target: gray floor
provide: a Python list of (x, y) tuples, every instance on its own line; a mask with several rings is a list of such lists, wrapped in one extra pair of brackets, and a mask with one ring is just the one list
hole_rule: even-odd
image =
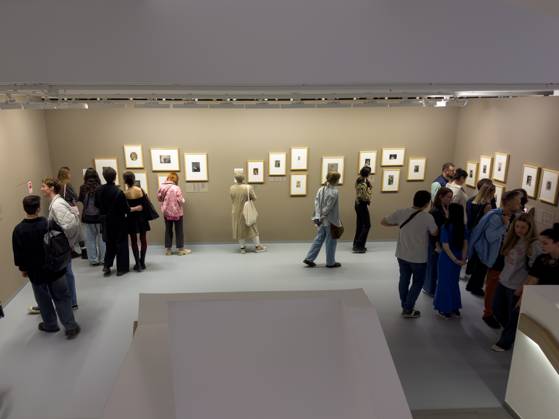
[(77, 278), (80, 309), (76, 315), (84, 332), (74, 341), (66, 341), (62, 334), (48, 335), (36, 331), (38, 317), (26, 315), (26, 308), (33, 300), (30, 286), (25, 287), (6, 308), (7, 318), (0, 320), (0, 419), (91, 419), (100, 417), (106, 400), (131, 340), (132, 323), (137, 317), (138, 292), (197, 292), (363, 288), (378, 311), (407, 399), (417, 418), (464, 418), (501, 417), (496, 415), (483, 417), (483, 412), (499, 412), (504, 396), (511, 353), (494, 353), (489, 350), (498, 335), (480, 322), (482, 301), (463, 291), (463, 318), (459, 320), (444, 320), (435, 316), (431, 308), (432, 300), (421, 294), (417, 306), (424, 314), (418, 321), (401, 319), (397, 291), (397, 269), (393, 243), (369, 243), (369, 253), (365, 255), (350, 254), (350, 243), (340, 243), (338, 259), (344, 266), (336, 271), (320, 267), (313, 269), (304, 268), (300, 262), (308, 248), (308, 244), (271, 244), (267, 253), (239, 255), (233, 245), (193, 246), (193, 254), (182, 257), (164, 257), (160, 247), (151, 247), (148, 256), (148, 270), (140, 274), (132, 273), (120, 278), (103, 278), (100, 269), (90, 267), (82, 260), (74, 260), (74, 270)]

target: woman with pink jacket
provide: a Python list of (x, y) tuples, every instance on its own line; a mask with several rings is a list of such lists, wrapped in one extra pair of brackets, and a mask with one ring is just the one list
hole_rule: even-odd
[(184, 248), (183, 219), (183, 206), (185, 202), (180, 188), (178, 184), (179, 179), (177, 174), (173, 172), (169, 174), (166, 181), (160, 187), (157, 195), (161, 210), (163, 214), (165, 222), (165, 256), (173, 255), (172, 254), (173, 227), (175, 228), (176, 238), (177, 255), (181, 256), (191, 253), (191, 250)]

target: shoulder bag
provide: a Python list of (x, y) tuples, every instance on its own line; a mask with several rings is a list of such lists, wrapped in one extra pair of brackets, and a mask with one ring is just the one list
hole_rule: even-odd
[(143, 195), (142, 200), (143, 212), (147, 221), (151, 221), (156, 219), (159, 218), (159, 215), (152, 204), (151, 201), (148, 196), (142, 188), (142, 191)]
[(245, 224), (249, 227), (254, 225), (256, 223), (258, 215), (254, 202), (250, 198), (250, 187), (251, 186), (247, 185), (247, 200), (244, 205), (243, 210), (243, 215), (245, 220)]

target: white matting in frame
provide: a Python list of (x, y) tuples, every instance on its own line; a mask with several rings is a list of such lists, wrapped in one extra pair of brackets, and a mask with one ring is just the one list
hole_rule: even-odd
[(359, 151), (358, 174), (362, 168), (366, 166), (371, 168), (371, 174), (375, 174), (376, 172), (377, 152), (376, 150), (374, 151)]
[(268, 176), (285, 176), (287, 172), (286, 165), (286, 152), (269, 152), (269, 167)]
[(339, 183), (341, 185), (343, 184), (344, 174), (344, 156), (328, 156), (322, 158), (321, 183), (325, 183), (327, 174), (331, 172), (336, 172), (340, 174), (340, 178)]
[(557, 204), (559, 188), (559, 171), (551, 169), (543, 168), (542, 170), (540, 186), (539, 199), (540, 201), (555, 205)]
[(491, 156), (484, 155), (480, 155), (480, 159), (478, 177), (478, 181), (484, 179), (491, 179), (492, 162), (493, 160)]
[(539, 182), (540, 174), (540, 167), (533, 165), (524, 163), (523, 167), (523, 171), (521, 184), (521, 188), (525, 190), (530, 198), (537, 198)]
[(382, 183), (381, 190), (383, 192), (399, 192), (400, 173), (400, 169), (383, 169)]
[(425, 181), (426, 163), (426, 157), (410, 157), (408, 164), (408, 176), (407, 181)]
[(247, 162), (247, 183), (254, 184), (263, 184), (265, 177), (265, 168), (264, 161), (260, 160), (251, 160)]
[(473, 188), (476, 188), (477, 184), (478, 167), (478, 163), (473, 161), (468, 161), (466, 165), (466, 172), (468, 173), (468, 177), (466, 179), (466, 185)]
[(307, 196), (307, 174), (291, 174), (290, 185), (290, 196)]
[(156, 171), (167, 172), (176, 172), (180, 171), (180, 166), (178, 149), (157, 148), (153, 148), (150, 150), (151, 154), (152, 170), (158, 172)]
[(119, 186), (119, 173), (117, 159), (115, 158), (95, 158), (94, 161), (94, 166), (100, 178), (102, 184), (107, 184), (103, 176), (103, 170), (105, 167), (109, 167), (113, 168), (116, 172), (116, 177), (115, 184)]
[(143, 189), (146, 194), (149, 194), (148, 189), (148, 184), (146, 172), (131, 172), (134, 173), (135, 179), (135, 184), (142, 189)]
[(395, 166), (404, 166), (405, 160), (405, 154), (406, 148), (382, 148), (382, 166), (388, 166), (386, 167)]
[(160, 188), (163, 183), (166, 182), (167, 178), (169, 175), (169, 173), (158, 173), (157, 177), (158, 183), (158, 188)]
[(291, 147), (291, 170), (293, 171), (304, 170), (308, 170), (308, 147)]
[(497, 207), (500, 208), (503, 195), (506, 190), (506, 186), (502, 184), (495, 183), (495, 198)]
[(207, 153), (184, 153), (185, 171), (185, 180), (188, 182), (206, 182), (209, 180), (208, 169), (208, 158)]
[(125, 160), (125, 168), (130, 169), (144, 169), (143, 150), (142, 145), (123, 145)]
[(505, 153), (496, 152), (494, 156), (493, 168), (492, 179), (499, 182), (506, 183), (508, 170), (509, 160), (509, 154)]

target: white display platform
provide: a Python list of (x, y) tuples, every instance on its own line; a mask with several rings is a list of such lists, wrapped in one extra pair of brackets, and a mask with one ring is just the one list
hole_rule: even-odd
[[(517, 330), (513, 356), (505, 400), (509, 407), (522, 419), (557, 419), (559, 410), (559, 374), (536, 342), (520, 330)], [(521, 308), (521, 312), (527, 315), (546, 329), (559, 342), (559, 286), (527, 286), (524, 292)]]
[(131, 417), (139, 419), (211, 419), (218, 417), (236, 419), (342, 418), (347, 419), (411, 419), (411, 415), (376, 313), (362, 290), (342, 290), (338, 291), (314, 291), (196, 294), (141, 295), (138, 328), (106, 407), (104, 419)]

